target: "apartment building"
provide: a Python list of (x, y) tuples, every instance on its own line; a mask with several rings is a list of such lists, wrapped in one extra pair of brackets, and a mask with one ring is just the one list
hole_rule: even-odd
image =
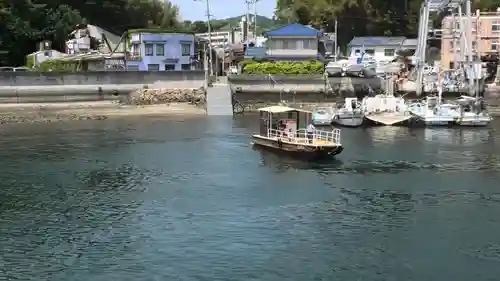
[[(475, 57), (479, 57), (483, 55), (494, 53), (495, 54), (500, 51), (500, 8), (495, 12), (480, 12), (478, 9), (472, 18), (472, 49)], [(448, 69), (453, 67), (453, 62), (458, 55), (461, 47), (464, 48), (460, 43), (458, 37), (459, 36), (460, 24), (466, 25), (466, 19), (464, 16), (461, 23), (459, 17), (448, 16), (443, 19), (442, 24), (441, 55), (441, 64), (443, 68)], [(453, 24), (455, 21), (455, 39), (453, 37)]]
[(131, 55), (127, 61), (127, 69), (135, 71), (168, 71), (191, 70), (195, 68), (196, 61), (195, 48), (195, 36), (191, 34), (171, 33), (132, 32), (130, 35), (130, 51)]

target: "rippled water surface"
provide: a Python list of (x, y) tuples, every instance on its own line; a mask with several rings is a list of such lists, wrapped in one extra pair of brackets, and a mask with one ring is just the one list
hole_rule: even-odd
[(500, 280), (500, 154), (500, 122), (491, 129), (414, 129), (383, 127), (367, 129), (344, 129), (342, 138), (346, 148), (336, 161), (317, 163), (303, 162), (252, 149), (249, 138), (252, 132), (257, 130), (255, 117), (177, 120), (144, 119), (140, 120), (98, 121), (38, 125), (1, 125), (0, 130), (0, 280), (131, 280), (267, 280), (303, 281), (308, 280), (455, 280)]

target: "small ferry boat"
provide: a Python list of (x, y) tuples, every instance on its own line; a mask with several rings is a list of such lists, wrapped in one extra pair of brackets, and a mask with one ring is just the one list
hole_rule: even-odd
[(302, 158), (314, 159), (330, 157), (339, 154), (343, 151), (343, 147), (340, 141), (340, 129), (327, 130), (307, 130), (305, 125), (310, 124), (312, 112), (304, 110), (280, 106), (269, 106), (271, 107), (260, 108), (260, 133), (252, 135), (253, 144), (259, 146)]

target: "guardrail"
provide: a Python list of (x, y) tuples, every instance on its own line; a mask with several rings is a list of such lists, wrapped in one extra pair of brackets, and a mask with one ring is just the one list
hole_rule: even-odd
[(283, 139), (284, 138), (287, 142), (297, 144), (305, 144), (310, 143), (314, 145), (320, 141), (322, 145), (327, 144), (336, 145), (340, 145), (340, 129), (333, 129), (332, 131), (316, 130), (313, 131), (312, 135), (309, 134), (306, 129), (301, 129), (294, 131), (286, 131), (274, 129), (268, 129), (267, 134), (269, 138)]

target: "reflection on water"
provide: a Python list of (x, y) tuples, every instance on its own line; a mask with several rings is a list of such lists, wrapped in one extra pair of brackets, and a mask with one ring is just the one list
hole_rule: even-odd
[(2, 127), (0, 189), (0, 279), (23, 280), (338, 280), (496, 280), (500, 273), (497, 264), (500, 260), (497, 215), (500, 211), (500, 163), (497, 126), (490, 130), (460, 129), (415, 129), (388, 127), (343, 130), (342, 141), (346, 149), (335, 159), (319, 162), (306, 162), (250, 147), (250, 135), (258, 126), (253, 117), (158, 120), (156, 119), (11, 126)]
[(427, 128), (423, 130), (426, 141), (434, 141), (444, 143), (442, 144), (461, 145), (466, 146), (482, 144), (483, 143), (494, 142), (494, 134), (491, 129), (483, 128), (456, 129), (445, 128)]

